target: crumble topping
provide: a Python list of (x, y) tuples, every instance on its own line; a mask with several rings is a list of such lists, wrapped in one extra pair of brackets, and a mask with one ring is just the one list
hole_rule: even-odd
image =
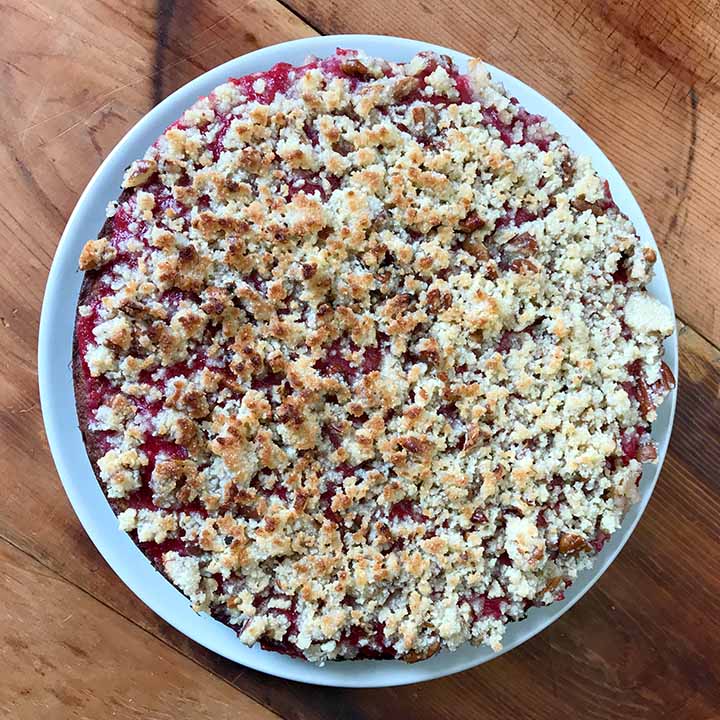
[(657, 460), (648, 427), (674, 380), (662, 357), (662, 342), (674, 329), (672, 313), (645, 291), (656, 255), (641, 242), (587, 158), (577, 157), (542, 117), (527, 112), (473, 60), (463, 76), (447, 57), (423, 52), (404, 65), (341, 49), (333, 57), (230, 80), (186, 111), (124, 175), (122, 196), (109, 207), (105, 231), (82, 250), (80, 268), (89, 272), (76, 321), (79, 411), (102, 485), (127, 533), (198, 609), (235, 627), (242, 641), (314, 660), (393, 656), (412, 662), (469, 641), (499, 648), (505, 623), (523, 618), (530, 607), (554, 602), (600, 550), (636, 497), (643, 463)]

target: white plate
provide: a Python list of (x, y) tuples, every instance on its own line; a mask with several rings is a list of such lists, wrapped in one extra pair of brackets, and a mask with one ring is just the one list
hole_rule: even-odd
[[(478, 665), (499, 656), (488, 649), (466, 646), (453, 653), (443, 652), (424, 662), (411, 665), (396, 661), (329, 662), (323, 667), (242, 644), (232, 630), (209, 617), (195, 614), (184, 596), (156, 571), (124, 532), (118, 530), (116, 519), (93, 474), (78, 427), (74, 399), (71, 359), (75, 309), (82, 277), (76, 266), (83, 243), (96, 235), (105, 220), (105, 206), (119, 195), (123, 171), (134, 159), (142, 156), (149, 145), (198, 98), (229, 78), (267, 69), (279, 61), (300, 64), (308, 54), (327, 56), (338, 47), (363, 49), (370, 54), (397, 61), (410, 59), (417, 51), (430, 49), (449, 55), (464, 70), (468, 55), (414, 40), (368, 35), (344, 35), (303, 39), (268, 47), (228, 62), (200, 76), (167, 98), (138, 122), (106, 158), (82, 194), (59, 243), (47, 283), (40, 324), (38, 370), (41, 402), (48, 441), (64, 488), (86, 532), (118, 576), (144, 602), (174, 627), (208, 648), (243, 665), (284, 678), (330, 686), (369, 687), (401, 685), (440, 677)], [(566, 599), (545, 608), (532, 608), (524, 621), (507, 625), (503, 651), (512, 649), (541, 631), (578, 601), (607, 568), (629, 538), (649, 500), (666, 453), (675, 409), (675, 391), (662, 406), (652, 434), (659, 446), (658, 466), (647, 466), (640, 485), (641, 498), (597, 558), (595, 566), (580, 577), (566, 594)], [(594, 142), (565, 114), (537, 92), (510, 75), (490, 66), (491, 74), (532, 113), (544, 114), (575, 151), (591, 156), (600, 175), (608, 179), (615, 201), (633, 222), (644, 243), (656, 248), (650, 229), (638, 205), (623, 179)], [(673, 302), (660, 255), (650, 291), (671, 308)], [(675, 334), (666, 342), (666, 360), (677, 378), (677, 340)]]

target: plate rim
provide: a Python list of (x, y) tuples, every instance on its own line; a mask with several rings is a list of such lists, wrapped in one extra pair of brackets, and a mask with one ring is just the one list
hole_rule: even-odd
[[(79, 227), (91, 222), (87, 216), (97, 214), (103, 184), (113, 184), (116, 198), (120, 188), (119, 162), (124, 156), (141, 157), (148, 145), (195, 100), (230, 77), (257, 71), (283, 60), (297, 64), (296, 50), (326, 55), (339, 46), (358, 48), (379, 56), (408, 58), (423, 48), (447, 54), (464, 66), (470, 55), (424, 41), (385, 35), (345, 34), (302, 38), (267, 46), (229, 60), (186, 83), (140, 118), (104, 159), (81, 194), (58, 243), (44, 293), (38, 336), (38, 377), (42, 415), (49, 447), (62, 485), (81, 524), (100, 554), (125, 585), (161, 618), (199, 644), (239, 664), (282, 678), (331, 687), (377, 687), (398, 686), (443, 677), (490, 661), (537, 635), (571, 608), (598, 581), (628, 541), (648, 504), (663, 465), (673, 426), (677, 395), (678, 330), (666, 341), (665, 358), (676, 376), (676, 387), (662, 405), (653, 429), (662, 424), (657, 465), (644, 468), (640, 501), (632, 507), (592, 567), (578, 578), (565, 599), (544, 608), (532, 608), (533, 616), (507, 626), (506, 637), (512, 638), (499, 653), (466, 645), (453, 653), (443, 652), (429, 660), (412, 665), (396, 661), (330, 661), (323, 666), (244, 646), (230, 629), (233, 641), (218, 642), (219, 634), (208, 625), (221, 623), (191, 612), (187, 598), (154, 569), (131, 540), (114, 525), (108, 528), (102, 517), (110, 510), (81, 445), (87, 467), (77, 468), (76, 447), (66, 447), (66, 436), (80, 433), (68, 427), (77, 416), (71, 386), (72, 407), (68, 407), (67, 388), (62, 386), (62, 376), (70, 370), (57, 361), (65, 358), (60, 327), (67, 325), (67, 303), (58, 303), (69, 283), (73, 323), (80, 280), (77, 264)], [(485, 62), (493, 78), (512, 88), (528, 111), (539, 112), (537, 105), (551, 107), (552, 113), (543, 112), (575, 151), (581, 146), (601, 176), (609, 180), (614, 196), (623, 195), (622, 208), (631, 217), (639, 236), (657, 250), (657, 243), (631, 190), (599, 147), (565, 112), (534, 89), (505, 72)], [(676, 316), (660, 250), (651, 287)], [(97, 506), (88, 483), (87, 470), (107, 508)], [(149, 566), (144, 571), (126, 565), (129, 558)], [(190, 619), (169, 593), (174, 593), (193, 615)], [(138, 578), (146, 580), (148, 587), (138, 587)], [(225, 644), (240, 646), (229, 651)], [(99, 208), (104, 218), (105, 203)], [(158, 579), (168, 587), (158, 586)]]

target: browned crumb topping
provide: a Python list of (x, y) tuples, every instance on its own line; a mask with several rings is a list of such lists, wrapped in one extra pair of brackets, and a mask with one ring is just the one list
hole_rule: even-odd
[(468, 641), (499, 647), (505, 622), (523, 617), (530, 605), (551, 603), (591, 560), (636, 498), (641, 463), (657, 459), (647, 431), (662, 399), (674, 382), (662, 359), (662, 341), (674, 328), (672, 313), (644, 291), (656, 254), (641, 243), (586, 157), (576, 157), (544, 120), (521, 109), (476, 61), (462, 77), (448, 59), (424, 52), (403, 65), (344, 51), (330, 59), (228, 82), (194, 105), (126, 172), (123, 197), (110, 208), (112, 232), (85, 245), (79, 267), (96, 272), (94, 290), (79, 308), (77, 335), (89, 421), (88, 434), (101, 450), (97, 473), (125, 528), (199, 609), (236, 626), (243, 640), (315, 659), (398, 656), (412, 662)]

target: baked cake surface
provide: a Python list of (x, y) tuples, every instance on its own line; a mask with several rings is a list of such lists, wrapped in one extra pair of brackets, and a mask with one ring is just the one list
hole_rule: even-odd
[(329, 58), (230, 80), (184, 113), (129, 170), (99, 238), (86, 243), (79, 262), (86, 275), (78, 307), (74, 372), (78, 414), (92, 464), (120, 523), (147, 556), (193, 603), (236, 629), (242, 641), (314, 660), (395, 657), (414, 662), (469, 641), (499, 648), (505, 624), (558, 599), (618, 527), (636, 493), (643, 463), (657, 460), (649, 432), (657, 407), (675, 382), (662, 359), (662, 342), (675, 328), (671, 312), (645, 291), (655, 260), (586, 158), (576, 156), (543, 118), (525, 111), (473, 60), (463, 76), (447, 57), (422, 52), (404, 65), (341, 49)]

